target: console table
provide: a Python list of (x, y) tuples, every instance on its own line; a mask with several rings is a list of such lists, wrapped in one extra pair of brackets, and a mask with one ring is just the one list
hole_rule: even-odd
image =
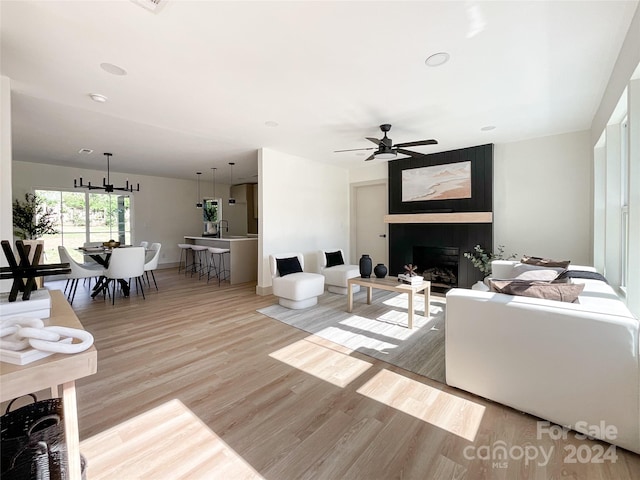
[[(97, 352), (94, 345), (87, 350), (80, 353), (67, 355), (58, 353), (27, 365), (21, 366), (0, 362), (0, 403), (17, 397), (47, 389), (51, 390), (52, 397), (58, 397), (60, 386), (62, 391), (65, 433), (69, 460), (69, 480), (81, 480), (79, 441), (75, 380), (94, 374), (97, 370)], [(52, 325), (83, 329), (82, 325), (60, 290), (51, 290), (51, 314), (50, 318), (43, 320), (47, 327)]]

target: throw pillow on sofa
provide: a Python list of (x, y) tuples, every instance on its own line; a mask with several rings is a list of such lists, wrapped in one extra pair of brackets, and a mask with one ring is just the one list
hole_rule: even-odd
[(342, 252), (338, 250), (339, 251), (331, 252), (325, 252), (326, 260), (326, 267), (324, 268), (329, 268), (335, 266), (344, 264), (344, 260), (342, 256)]
[(554, 280), (566, 270), (560, 267), (547, 267), (531, 265), (521, 263), (514, 266), (512, 271), (513, 275), (512, 279), (533, 281), (533, 280), (550, 282)]
[(583, 284), (553, 283), (534, 281), (502, 280), (490, 280), (490, 290), (499, 293), (545, 299), (572, 303), (576, 303), (578, 297), (586, 285)]
[(526, 264), (538, 266), (551, 267), (560, 267), (566, 269), (569, 265), (571, 261), (559, 261), (540, 257), (530, 256), (524, 255), (520, 261), (521, 263)]
[(277, 265), (277, 269), (281, 277), (283, 277), (289, 274), (303, 272), (303, 270), (299, 261), (298, 257), (291, 257), (287, 258), (277, 258), (276, 261)]

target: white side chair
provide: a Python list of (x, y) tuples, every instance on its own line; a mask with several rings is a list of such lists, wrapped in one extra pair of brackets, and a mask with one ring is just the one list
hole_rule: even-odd
[(155, 287), (157, 291), (158, 288), (154, 273), (153, 272), (158, 266), (159, 257), (161, 248), (161, 243), (152, 243), (150, 248), (152, 255), (150, 259), (145, 263), (144, 268), (146, 275), (147, 284), (150, 286), (149, 277), (149, 273), (150, 271), (154, 282)]
[[(69, 254), (65, 246), (58, 246), (58, 251), (61, 263), (68, 263), (71, 269), (71, 273), (67, 274), (67, 279), (72, 281), (67, 296), (70, 304), (73, 304), (79, 280), (82, 279), (89, 279), (102, 276), (104, 271), (103, 267), (96, 263), (92, 265), (80, 264), (73, 259)], [(89, 287), (91, 285), (89, 281)]]
[(126, 248), (117, 248), (113, 249), (108, 267), (104, 271), (104, 275), (109, 283), (113, 283), (112, 296), (112, 304), (115, 304), (115, 294), (117, 280), (124, 286), (124, 282), (135, 277), (137, 291), (142, 292), (143, 298), (146, 299), (141, 279), (144, 273), (145, 259), (145, 249), (142, 247), (128, 247)]
[(149, 248), (149, 243), (146, 241), (141, 241), (139, 245), (140, 246), (146, 249)]
[[(339, 294), (346, 295), (348, 292), (348, 279), (360, 276), (359, 265), (354, 265), (346, 264), (343, 249), (326, 249), (318, 251), (318, 260), (320, 273), (324, 275), (328, 291)], [(353, 293), (360, 291), (360, 285), (353, 285), (352, 288)], [(341, 260), (342, 264), (335, 264)], [(328, 263), (328, 260), (331, 260), (333, 264)]]
[[(304, 270), (304, 259), (302, 253), (286, 253), (270, 255), (269, 260), (272, 278), (273, 294), (279, 298), (279, 304), (290, 309), (303, 309), (317, 304), (317, 296), (324, 294), (324, 276), (319, 274), (300, 271), (293, 273), (288, 273), (289, 268), (291, 263), (296, 263), (290, 259), (297, 258), (299, 265), (299, 270)], [(283, 270), (281, 275), (280, 268)], [(280, 265), (277, 264), (280, 259)]]

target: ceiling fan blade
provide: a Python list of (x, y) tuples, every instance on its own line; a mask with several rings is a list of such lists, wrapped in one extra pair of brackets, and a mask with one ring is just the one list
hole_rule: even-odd
[(408, 156), (416, 158), (423, 157), (426, 155), (421, 153), (403, 149), (401, 148), (396, 148), (395, 150), (399, 153), (401, 154), (408, 155)]
[(334, 151), (334, 153), (345, 152), (355, 151), (366, 150), (374, 150), (375, 148), (376, 147), (372, 147), (370, 148), (365, 148), (351, 149)]
[(375, 159), (375, 154), (370, 155), (367, 159), (366, 157), (365, 161), (369, 161)]
[(382, 142), (378, 139), (371, 137), (364, 137), (368, 140), (376, 144), (376, 145), (380, 145)]
[(425, 140), (419, 141), (400, 143), (393, 146), (397, 147), (409, 147), (413, 146), (430, 145), (434, 145), (438, 143), (435, 139), (428, 139), (430, 140)]

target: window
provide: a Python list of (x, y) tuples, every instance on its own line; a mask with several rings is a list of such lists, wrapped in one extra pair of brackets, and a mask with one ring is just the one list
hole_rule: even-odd
[(131, 198), (127, 195), (123, 195), (68, 191), (36, 190), (35, 193), (45, 199), (48, 206), (58, 214), (58, 219), (56, 227), (58, 234), (45, 236), (45, 260), (50, 263), (56, 263), (59, 259), (57, 248), (61, 245), (66, 247), (73, 258), (82, 263), (84, 259), (82, 254), (75, 249), (83, 246), (85, 242), (101, 242), (113, 239), (125, 244), (131, 244)]
[(629, 132), (627, 118), (625, 117), (620, 124), (621, 134), (621, 149), (620, 153), (621, 161), (621, 283), (620, 287), (626, 294), (626, 287), (628, 283), (629, 249), (629, 189), (630, 169), (628, 139)]

